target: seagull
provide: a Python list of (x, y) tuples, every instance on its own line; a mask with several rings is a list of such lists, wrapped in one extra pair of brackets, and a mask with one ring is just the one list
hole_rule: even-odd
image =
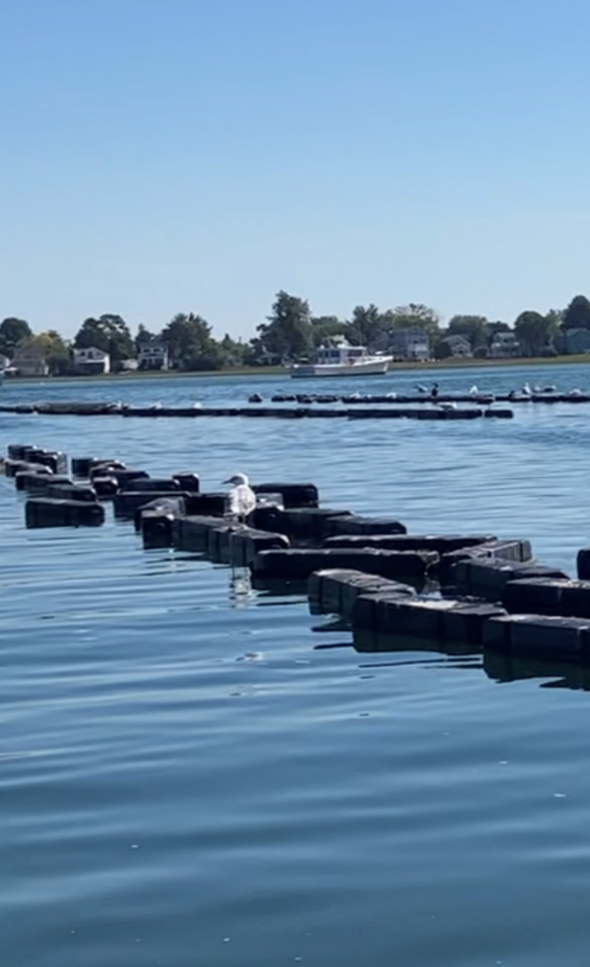
[(417, 384), (416, 388), (419, 392), (425, 394), (429, 394), (429, 389), (425, 386), (421, 384)]
[(477, 385), (473, 385), (470, 389), (469, 391), (469, 395), (471, 396), (475, 396), (479, 395), (479, 391)]
[(233, 485), (227, 496), (227, 512), (241, 523), (245, 523), (248, 517), (256, 507), (256, 495), (249, 485), (248, 477), (241, 473), (237, 473), (223, 482)]
[(457, 404), (453, 402), (441, 402), (436, 404), (438, 409), (445, 411), (457, 410)]
[(522, 393), (528, 396), (532, 395), (532, 391), (528, 382), (523, 385), (522, 389)]

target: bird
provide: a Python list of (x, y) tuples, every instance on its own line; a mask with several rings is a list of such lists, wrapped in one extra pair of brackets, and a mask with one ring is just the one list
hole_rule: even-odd
[(523, 386), (521, 391), (522, 393), (523, 394), (528, 396), (532, 395), (532, 391), (527, 381)]
[(227, 495), (227, 513), (236, 518), (240, 523), (245, 523), (248, 517), (254, 510), (256, 506), (256, 496), (249, 484), (248, 477), (242, 473), (235, 473), (233, 476), (224, 481), (224, 484), (232, 484), (232, 488)]
[(419, 392), (425, 394), (429, 394), (429, 389), (425, 386), (421, 384), (417, 384), (416, 388)]
[(438, 409), (445, 411), (451, 411), (457, 409), (457, 404), (453, 402), (441, 402), (437, 404)]
[(479, 395), (479, 391), (477, 385), (473, 385), (470, 389), (469, 391), (469, 395), (471, 396), (475, 396)]

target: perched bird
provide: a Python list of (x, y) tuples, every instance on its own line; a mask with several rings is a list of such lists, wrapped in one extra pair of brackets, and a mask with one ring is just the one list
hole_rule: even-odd
[(240, 522), (244, 523), (256, 507), (256, 496), (249, 484), (247, 476), (241, 473), (236, 473), (223, 483), (232, 484), (232, 488), (229, 492), (227, 498), (227, 513), (237, 518)]
[(471, 396), (475, 396), (479, 395), (479, 391), (477, 385), (473, 385), (470, 389), (469, 391), (469, 395)]
[(419, 383), (416, 387), (419, 392), (425, 394), (429, 394), (429, 389), (425, 386)]

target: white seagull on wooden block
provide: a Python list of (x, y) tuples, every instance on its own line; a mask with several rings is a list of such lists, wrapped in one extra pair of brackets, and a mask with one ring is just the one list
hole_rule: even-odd
[(241, 473), (236, 473), (223, 483), (232, 484), (232, 488), (229, 492), (227, 498), (227, 513), (235, 517), (243, 523), (254, 510), (256, 506), (256, 496), (249, 484), (248, 477)]

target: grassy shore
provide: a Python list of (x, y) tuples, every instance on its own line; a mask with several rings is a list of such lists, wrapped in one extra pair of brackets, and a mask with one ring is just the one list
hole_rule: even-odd
[[(217, 371), (188, 372), (174, 371), (130, 371), (120, 374), (84, 376), (38, 377), (5, 377), (5, 383), (29, 383), (47, 379), (65, 381), (73, 383), (78, 382), (82, 385), (90, 381), (104, 383), (138, 379), (169, 379), (237, 376), (261, 378), (267, 376), (288, 375), (282, 366), (248, 367), (244, 366)], [(590, 352), (585, 354), (551, 357), (512, 358), (500, 359), (456, 358), (424, 363), (403, 361), (390, 364), (389, 372), (416, 371), (426, 372), (447, 369), (486, 369), (507, 366), (552, 366), (582, 364), (590, 364)]]

